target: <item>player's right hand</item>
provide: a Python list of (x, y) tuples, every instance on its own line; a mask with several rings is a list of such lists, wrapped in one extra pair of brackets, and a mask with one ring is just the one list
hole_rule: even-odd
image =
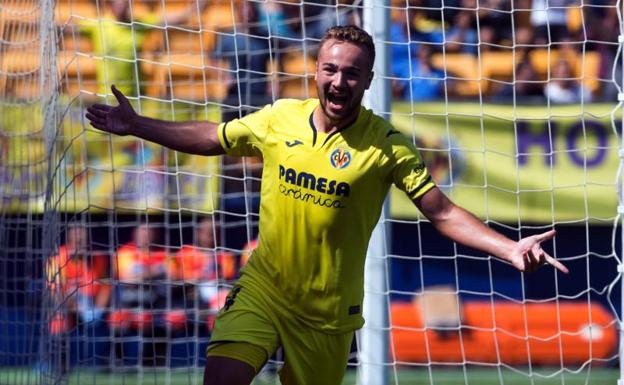
[(119, 104), (117, 107), (101, 104), (95, 104), (87, 108), (86, 118), (89, 119), (91, 126), (101, 130), (119, 135), (127, 135), (132, 133), (131, 130), (138, 115), (134, 110), (127, 98), (112, 84), (111, 89)]

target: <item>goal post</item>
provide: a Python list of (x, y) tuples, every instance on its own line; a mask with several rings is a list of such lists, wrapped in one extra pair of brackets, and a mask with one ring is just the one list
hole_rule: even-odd
[[(390, 328), (389, 309), (389, 272), (387, 260), (384, 256), (388, 254), (390, 242), (389, 231), (391, 231), (386, 221), (389, 205), (387, 200), (383, 208), (380, 220), (373, 232), (369, 245), (365, 267), (365, 295), (363, 307), (363, 315), (366, 323), (359, 333), (359, 353), (358, 384), (363, 385), (385, 385), (389, 382), (388, 360), (389, 332)], [(390, 63), (389, 48), (384, 42), (388, 41), (390, 13), (383, 1), (371, 0), (364, 2), (363, 19), (363, 27), (373, 38), (375, 45), (376, 57), (374, 67), (375, 77), (363, 101), (364, 105), (385, 118), (390, 119), (391, 103), (389, 76)]]
[[(115, 383), (192, 384), (200, 382), (213, 320), (256, 242), (263, 160), (189, 156), (131, 137), (110, 136), (88, 126), (84, 109), (94, 103), (116, 104), (109, 87), (116, 83), (142, 114), (170, 120), (224, 120), (240, 117), (278, 99), (316, 97), (314, 57), (324, 29), (335, 24), (359, 24), (373, 36), (377, 55), (374, 80), (363, 102), (414, 143), (440, 190), (494, 228), (515, 239), (556, 228), (557, 234), (544, 248), (572, 270), (565, 276), (547, 266), (532, 274), (520, 274), (510, 265), (443, 239), (402, 192), (392, 187), (367, 255), (363, 330), (358, 332), (344, 384), (480, 383), (485, 385), (527, 383), (539, 385), (624, 382), (622, 310), (622, 223), (623, 206), (622, 39), (622, 1), (583, 2), (571, 0), (530, 1), (234, 0), (0, 0), (0, 277), (0, 384)], [(258, 384), (274, 383), (284, 355), (278, 351), (256, 380)]]

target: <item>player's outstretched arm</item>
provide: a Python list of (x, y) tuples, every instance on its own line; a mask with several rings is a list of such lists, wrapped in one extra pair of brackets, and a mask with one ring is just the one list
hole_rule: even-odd
[(136, 113), (127, 98), (113, 85), (111, 89), (119, 104), (118, 106), (112, 106), (101, 104), (95, 104), (87, 109), (86, 116), (92, 126), (98, 129), (118, 135), (132, 135), (153, 142), (157, 143), (178, 151), (194, 154), (207, 155), (220, 155), (225, 153), (218, 138), (217, 130), (218, 124), (213, 122), (201, 121), (173, 122), (149, 118)]
[(568, 269), (542, 249), (541, 242), (551, 239), (555, 234), (554, 230), (524, 238), (517, 242), (510, 239), (488, 227), (481, 221), (466, 210), (456, 205), (435, 187), (414, 202), (418, 208), (432, 223), (439, 232), (456, 242), (498, 257), (509, 262), (519, 270), (525, 272), (533, 271), (542, 265), (549, 264), (564, 273), (568, 273)]

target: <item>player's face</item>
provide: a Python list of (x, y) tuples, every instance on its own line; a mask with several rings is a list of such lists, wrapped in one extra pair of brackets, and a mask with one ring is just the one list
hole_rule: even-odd
[(367, 49), (352, 43), (333, 40), (328, 40), (319, 50), (315, 77), (320, 104), (324, 114), (332, 124), (338, 126), (342, 123), (348, 123), (357, 116), (364, 93), (370, 86), (373, 74), (371, 69), (372, 65), (370, 55)]

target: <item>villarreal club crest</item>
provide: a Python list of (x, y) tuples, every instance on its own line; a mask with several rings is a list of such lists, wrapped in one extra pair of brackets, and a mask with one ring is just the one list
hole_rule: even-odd
[(337, 148), (331, 153), (330, 158), (331, 165), (336, 169), (340, 170), (346, 168), (350, 164), (352, 157), (351, 153), (347, 150), (342, 148)]

